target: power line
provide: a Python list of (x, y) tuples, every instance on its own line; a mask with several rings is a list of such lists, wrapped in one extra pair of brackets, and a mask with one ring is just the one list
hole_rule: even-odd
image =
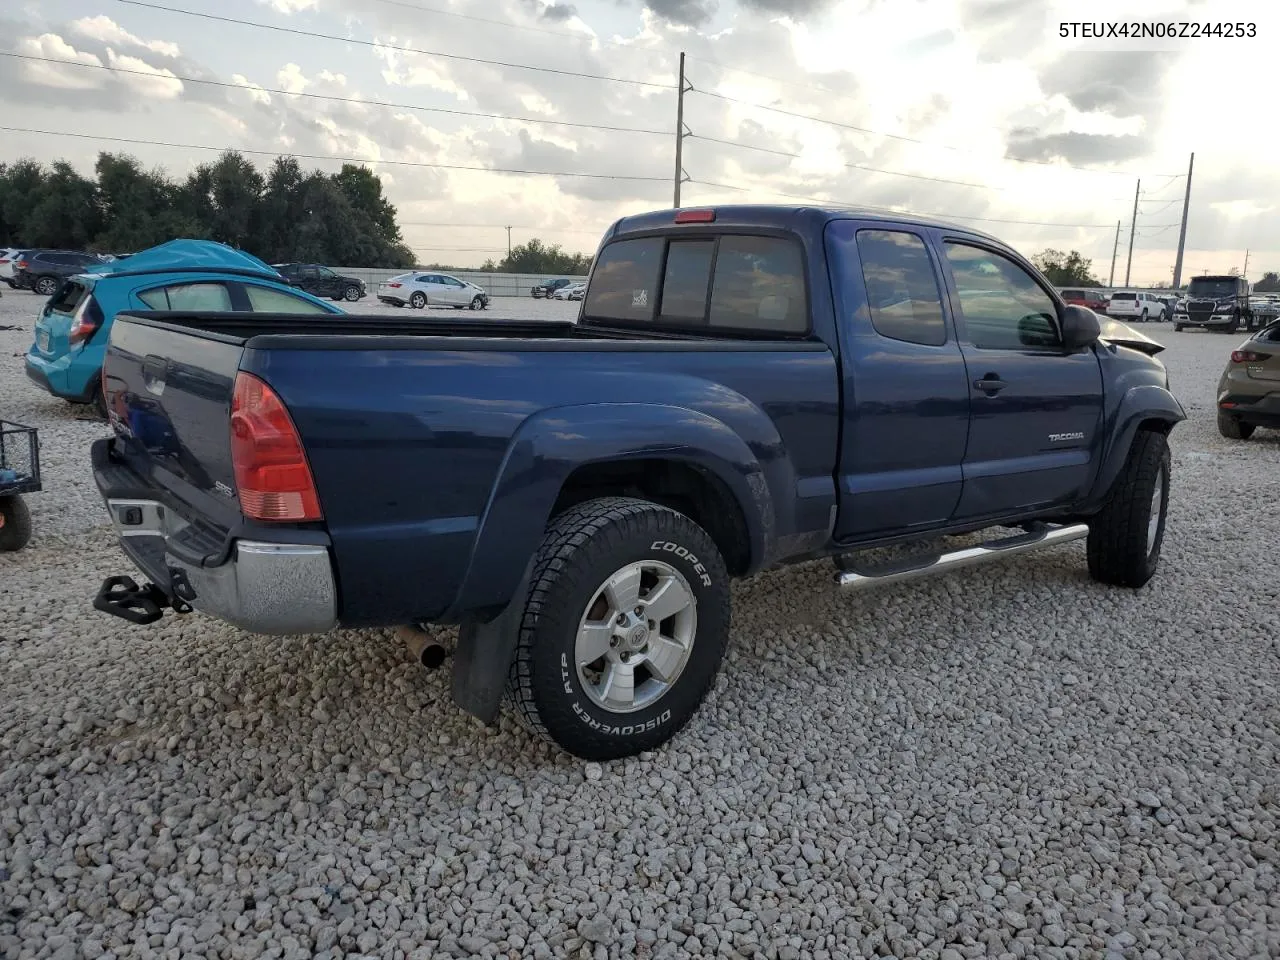
[[(798, 119), (805, 120), (865, 134), (883, 137), (904, 142), (962, 153), (974, 153), (964, 148), (866, 128), (838, 121), (795, 112), (776, 107), (743, 100), (723, 94), (692, 87), (689, 92), (697, 93), (711, 98)], [(1100, 170), (1068, 164), (1005, 155), (1002, 159), (1013, 162), (1044, 166), (1059, 169), (1070, 169), (1088, 173), (1112, 175), (1134, 176), (1134, 174), (1123, 171)], [(1155, 176), (1181, 177), (1186, 174), (1162, 175)], [(120, 0), (120, 2), (135, 2), (135, 0)]]
[(96, 64), (0, 51), (0, 56), (30, 61), (101, 70), (109, 72), (141, 76), (152, 79), (173, 80), (252, 92), (260, 92), (330, 101), (445, 114), (468, 117), (543, 124), (617, 132), (626, 132), (670, 137), (670, 131), (575, 122), (545, 118), (498, 114), (389, 102), (364, 98), (310, 93), (262, 86), (178, 75), (170, 73), (161, 74), (103, 64)]
[[(896, 210), (892, 208), (867, 205), (857, 205), (863, 209), (897, 214), (957, 220), (969, 220), (996, 223), (1061, 227), (1102, 228), (1115, 229), (1111, 224), (1085, 223), (1066, 223), (959, 215), (947, 213)], [(829, 199), (797, 195), (771, 190), (760, 191), (769, 195), (829, 206), (847, 206), (847, 204)], [(756, 189), (729, 184), (693, 179), (691, 183), (717, 188), (749, 193), (756, 192)]]
[(672, 89), (674, 85), (648, 81), (502, 61), (492, 60), (381, 42), (352, 38), (266, 23), (170, 7), (141, 0), (116, 0), (116, 2), (131, 6), (189, 16), (207, 20), (253, 27), (288, 34), (429, 56), (445, 59), (572, 77), (661, 89)]
[[(844, 167), (877, 173), (948, 184), (1000, 191), (1006, 188), (977, 183), (883, 169), (861, 164), (843, 162)], [(726, 140), (694, 133), (685, 133), (685, 139), (698, 139), (717, 144), (760, 152), (778, 156), (802, 159), (803, 154), (773, 149), (737, 141)]]
[(324, 154), (311, 154), (271, 151), (247, 148), (182, 143), (79, 133), (67, 131), (53, 131), (5, 126), (0, 126), (0, 131), (64, 137), (217, 152), (230, 152), (276, 157), (289, 157), (301, 159), (338, 161), (357, 164), (382, 164), (395, 166), (534, 176), (567, 177), (586, 179), (668, 183), (668, 177), (604, 174), (558, 171), (544, 171), (410, 161), (348, 157)]
[(712, 66), (721, 70), (750, 76), (787, 86), (814, 91), (847, 99), (851, 99), (851, 94), (812, 84), (799, 83), (793, 80), (787, 80), (774, 76), (727, 65), (714, 60), (688, 54), (687, 59)]

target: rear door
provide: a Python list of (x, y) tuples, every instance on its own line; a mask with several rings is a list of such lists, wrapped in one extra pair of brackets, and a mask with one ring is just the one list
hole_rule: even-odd
[(1102, 408), (1102, 374), (1093, 349), (1069, 353), (1062, 348), (1059, 304), (1030, 269), (1006, 252), (977, 239), (940, 237), (951, 303), (956, 316), (967, 373), (970, 402), (970, 420), (964, 463), (964, 488), (954, 519), (971, 521), (1067, 504), (1086, 495), (1097, 469)]
[(834, 221), (826, 229), (826, 250), (833, 281), (841, 343), (843, 411), (836, 539), (845, 541), (943, 525), (951, 518), (961, 497), (970, 405), (966, 367), (955, 333), (941, 279), (941, 266), (924, 229), (849, 220)]

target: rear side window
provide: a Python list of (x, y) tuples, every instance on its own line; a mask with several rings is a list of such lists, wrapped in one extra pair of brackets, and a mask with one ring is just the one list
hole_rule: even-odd
[(1116, 300), (1136, 300), (1135, 294), (1131, 293), (1117, 293), (1112, 295), (1111, 299)]
[(323, 314), (328, 315), (329, 311), (322, 306), (305, 299), (274, 289), (246, 283), (244, 288), (252, 310), (258, 312), (301, 314)]
[(218, 282), (204, 282), (166, 286), (142, 292), (138, 295), (140, 300), (152, 309), (159, 310), (188, 311), (228, 311), (232, 309), (229, 293), (225, 284)]
[(1065, 290), (1061, 292), (1064, 299), (1084, 299), (1086, 294), (1082, 291), (1074, 290)]
[(916, 235), (900, 231), (859, 230), (856, 238), (873, 326), (880, 335), (889, 339), (936, 346), (945, 344), (947, 335), (937, 280), (925, 243)]

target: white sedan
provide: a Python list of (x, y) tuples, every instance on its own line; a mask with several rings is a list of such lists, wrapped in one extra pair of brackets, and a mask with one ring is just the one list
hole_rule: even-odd
[(583, 299), (586, 289), (586, 283), (577, 283), (564, 286), (555, 291), (553, 295), (554, 299), (561, 300), (579, 300)]
[(403, 274), (379, 283), (376, 296), (382, 302), (397, 306), (409, 306), (419, 310), (428, 306), (449, 306), (459, 309), (481, 310), (488, 306), (489, 296), (484, 289), (476, 285), (446, 274), (413, 272)]

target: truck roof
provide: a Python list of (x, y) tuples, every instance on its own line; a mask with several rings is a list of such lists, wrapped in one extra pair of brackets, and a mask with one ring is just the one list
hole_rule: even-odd
[[(808, 228), (819, 229), (832, 220), (857, 218), (863, 220), (931, 227), (965, 234), (1005, 246), (1004, 242), (989, 234), (942, 220), (911, 214), (854, 206), (832, 206), (765, 204), (713, 205), (683, 207), (681, 211), (714, 210), (716, 226), (770, 227), (793, 230)], [(666, 209), (624, 217), (616, 221), (606, 236), (611, 239), (624, 234), (674, 226), (676, 209)]]

